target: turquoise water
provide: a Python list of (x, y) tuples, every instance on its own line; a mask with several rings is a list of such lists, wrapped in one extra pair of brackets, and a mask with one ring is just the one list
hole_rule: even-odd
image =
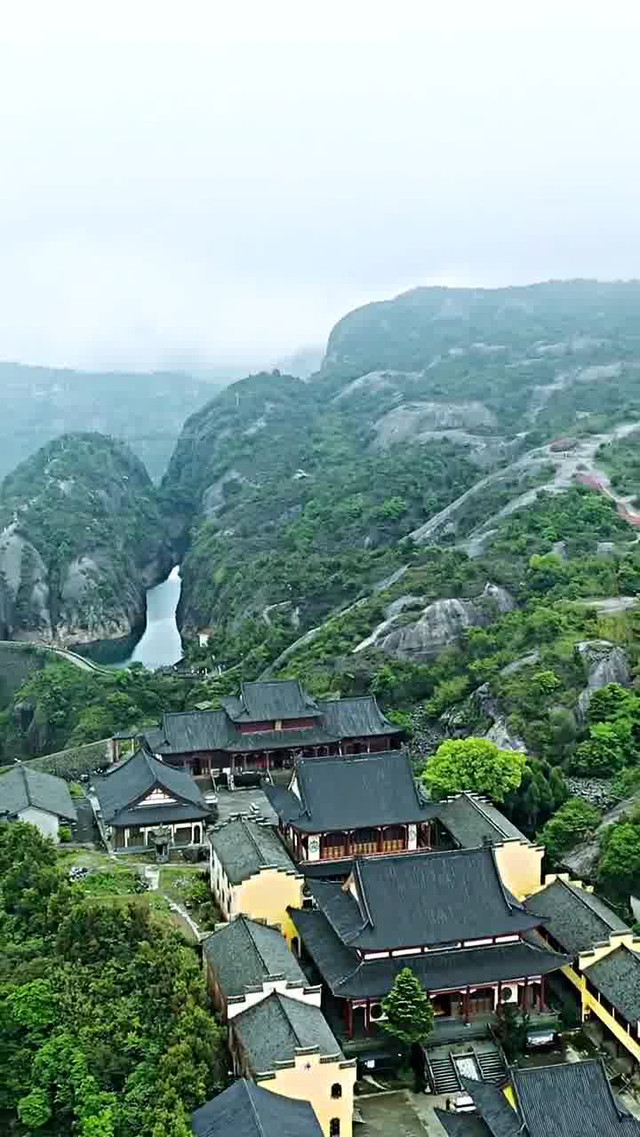
[(142, 635), (136, 642), (135, 637), (124, 640), (102, 641), (75, 649), (81, 654), (104, 666), (118, 668), (125, 667), (134, 662), (142, 663), (146, 668), (153, 670), (174, 664), (182, 658), (182, 643), (176, 620), (177, 608), (181, 592), (181, 582), (179, 566), (175, 566), (166, 580), (147, 591), (146, 627)]
[(174, 664), (182, 658), (182, 642), (176, 620), (176, 614), (181, 592), (181, 580), (178, 566), (174, 566), (167, 580), (147, 591), (147, 620), (144, 633), (136, 645), (128, 662), (139, 662), (149, 669), (153, 669)]

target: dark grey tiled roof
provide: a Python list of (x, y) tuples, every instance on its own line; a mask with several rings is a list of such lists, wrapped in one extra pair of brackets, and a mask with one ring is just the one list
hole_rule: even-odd
[(381, 825), (424, 821), (433, 815), (435, 807), (425, 802), (418, 791), (408, 756), (399, 750), (358, 756), (300, 759), (296, 765), (294, 778), (297, 783), (299, 795), (282, 787), (265, 786), (265, 791), (282, 822), (291, 823), (299, 830), (313, 833)]
[(232, 1018), (232, 1027), (240, 1040), (255, 1074), (274, 1071), (278, 1062), (294, 1060), (297, 1049), (316, 1047), (322, 1056), (337, 1056), (343, 1058), (339, 1045), (319, 1008), (275, 993)]
[(352, 698), (318, 701), (318, 707), (322, 712), (327, 731), (338, 739), (343, 739), (381, 735), (395, 735), (401, 732), (401, 728), (389, 721), (380, 710), (374, 696), (363, 696)]
[(319, 906), (343, 941), (363, 949), (378, 950), (423, 945), (434, 945), (524, 931), (540, 924), (540, 920), (529, 915), (520, 904), (507, 894), (501, 882), (492, 847), (475, 849), (383, 856), (355, 861), (353, 872), (357, 899), (338, 883), (312, 881), (309, 887)]
[(190, 1115), (194, 1137), (253, 1137), (323, 1137), (322, 1130), (311, 1105), (307, 1102), (289, 1098), (262, 1088), (243, 1078)]
[[(118, 825), (131, 823), (131, 809), (155, 787), (159, 787), (175, 800), (181, 813), (188, 807), (188, 816), (198, 820), (207, 815), (208, 810), (196, 783), (189, 773), (173, 768), (155, 757), (143, 746), (131, 756), (103, 775), (96, 775), (93, 782), (105, 822)], [(164, 806), (140, 807), (136, 812), (136, 824), (140, 823), (140, 817), (151, 818), (152, 813), (161, 813), (161, 818), (171, 821), (170, 812), (177, 806), (168, 804)], [(129, 821), (121, 823), (119, 815), (126, 811)], [(155, 817), (153, 823), (157, 823), (159, 818)]]
[(488, 841), (494, 844), (513, 839), (527, 841), (524, 836), (494, 805), (474, 795), (463, 793), (452, 799), (438, 803), (437, 808), (437, 816), (456, 842), (463, 848), (477, 847)]
[(513, 1069), (511, 1075), (519, 1106), (529, 1137), (640, 1137), (640, 1123), (629, 1115), (616, 1101), (612, 1093), (602, 1064), (597, 1059), (579, 1062), (525, 1069)]
[(528, 911), (543, 918), (545, 926), (557, 942), (567, 951), (573, 955), (592, 949), (595, 943), (608, 940), (612, 931), (630, 931), (626, 924), (599, 898), (567, 882), (557, 880), (528, 899), (525, 904)]
[(214, 828), (209, 835), (210, 842), (224, 869), (231, 884), (238, 884), (265, 868), (274, 867), (293, 872), (298, 871), (273, 827), (245, 818), (236, 818)]
[[(466, 1078), (461, 1078), (465, 1090), (473, 1097), (479, 1115), (488, 1127), (492, 1137), (525, 1137), (520, 1119), (517, 1113), (509, 1104), (503, 1093), (496, 1085)], [(537, 1134), (527, 1133), (526, 1137), (537, 1137)]]
[[(166, 713), (160, 728), (148, 728), (143, 732), (149, 747), (154, 753), (171, 754), (218, 751), (243, 752), (254, 750), (336, 744), (340, 739), (397, 734), (401, 730), (382, 716), (374, 697), (317, 702), (305, 693), (297, 680), (243, 683), (241, 698), (228, 697), (223, 700), (224, 709), (219, 710)], [(308, 728), (265, 732), (242, 735), (237, 724), (314, 718), (314, 725)]]
[(435, 1108), (434, 1112), (448, 1137), (493, 1137), (491, 1130), (481, 1118), (472, 1113), (461, 1113)]
[(0, 817), (12, 817), (30, 806), (53, 814), (66, 820), (77, 820), (77, 813), (66, 782), (62, 779), (52, 775), (31, 770), (20, 764), (0, 776)]
[(177, 804), (172, 804), (125, 809), (119, 812), (109, 823), (119, 828), (128, 827), (173, 824), (186, 824), (193, 821), (204, 821), (209, 815), (208, 809), (191, 804)]
[(562, 967), (568, 962), (568, 958), (527, 942), (459, 950), (430, 952), (421, 955), (398, 957), (379, 960), (360, 961), (355, 950), (343, 945), (320, 911), (290, 909), (290, 915), (308, 952), (333, 994), (339, 997), (364, 998), (381, 998), (388, 993), (398, 972), (405, 967), (410, 967), (428, 991), (456, 989), (469, 985), (480, 985), (546, 974)]
[(175, 753), (184, 753), (225, 749), (236, 737), (238, 733), (223, 710), (195, 711), (168, 713), (163, 716), (162, 730), (166, 745), (160, 748), (160, 752)]
[(204, 941), (203, 948), (205, 957), (215, 970), (221, 988), (227, 998), (243, 996), (247, 987), (261, 986), (267, 978), (279, 978), (307, 987), (307, 980), (299, 964), (279, 931), (244, 917), (240, 917), (218, 930)]
[(239, 698), (232, 697), (223, 699), (223, 705), (229, 716), (234, 721), (244, 723), (314, 717), (320, 714), (316, 703), (302, 688), (298, 680), (276, 680), (270, 681), (243, 682), (241, 686), (241, 694)]
[(632, 1024), (640, 1021), (640, 956), (621, 945), (600, 960), (585, 968), (586, 977), (611, 1004)]

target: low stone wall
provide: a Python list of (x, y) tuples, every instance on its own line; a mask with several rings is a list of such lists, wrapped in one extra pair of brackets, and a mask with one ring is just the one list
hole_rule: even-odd
[(79, 746), (26, 761), (24, 765), (32, 769), (58, 776), (68, 781), (76, 781), (84, 774), (89, 774), (98, 767), (110, 761), (109, 750), (110, 738), (96, 742)]

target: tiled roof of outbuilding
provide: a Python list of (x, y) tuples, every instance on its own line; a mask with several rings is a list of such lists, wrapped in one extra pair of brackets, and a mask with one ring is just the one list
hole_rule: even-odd
[(66, 820), (77, 820), (77, 813), (71, 797), (67, 783), (62, 779), (53, 775), (29, 769), (25, 766), (19, 764), (0, 776), (0, 817), (11, 817), (30, 807), (48, 812)]
[[(139, 824), (141, 815), (151, 824), (165, 820), (170, 823), (173, 819), (173, 811), (177, 811), (176, 820), (201, 819), (207, 816), (208, 810), (196, 783), (188, 772), (176, 769), (159, 760), (143, 746), (132, 755), (104, 774), (94, 776), (94, 786), (106, 824)], [(140, 807), (136, 811), (136, 821), (132, 820), (131, 812), (137, 802), (157, 786), (174, 799), (174, 804)], [(121, 815), (126, 816), (126, 820), (121, 820)]]
[(493, 1137), (491, 1130), (481, 1118), (474, 1114), (466, 1112), (458, 1113), (450, 1110), (435, 1108), (434, 1112), (446, 1134), (450, 1137)]
[(499, 1087), (494, 1084), (482, 1081), (462, 1078), (464, 1089), (472, 1096), (478, 1113), (486, 1125), (492, 1137), (534, 1137), (524, 1131), (518, 1114), (510, 1105)]
[(401, 732), (401, 728), (386, 718), (380, 709), (374, 696), (362, 696), (351, 698), (318, 701), (318, 706), (322, 713), (327, 732), (340, 739), (344, 739), (380, 735), (394, 735)]
[(193, 752), (223, 749), (236, 738), (237, 732), (223, 710), (209, 710), (166, 713), (163, 717), (162, 730), (166, 744), (160, 748), (160, 752)]
[(512, 1069), (511, 1075), (518, 1106), (529, 1137), (640, 1137), (640, 1122), (633, 1118), (615, 1099), (601, 1062), (597, 1060), (580, 1061), (534, 1068)]
[(244, 817), (232, 819), (214, 828), (209, 834), (209, 840), (224, 869), (231, 884), (238, 884), (265, 868), (273, 867), (296, 873), (297, 869), (277, 834), (275, 828)]
[(319, 1008), (274, 992), (266, 998), (237, 1015), (232, 1019), (232, 1027), (239, 1038), (255, 1075), (274, 1071), (278, 1062), (294, 1060), (297, 1049), (317, 1048), (321, 1056), (343, 1058), (339, 1045)]
[(632, 1024), (640, 1021), (640, 956), (622, 945), (584, 969), (586, 977), (611, 1004)]
[(507, 840), (527, 840), (524, 836), (493, 804), (474, 794), (463, 793), (453, 798), (437, 803), (437, 816), (461, 848), (468, 848), (480, 846), (486, 841), (492, 844), (499, 844)]
[(290, 1098), (267, 1090), (246, 1079), (241, 1079), (191, 1114), (192, 1131), (195, 1137), (243, 1137), (323, 1137), (322, 1130), (312, 1107), (308, 1102)]
[(241, 916), (220, 928), (203, 942), (204, 955), (214, 968), (222, 990), (228, 999), (244, 995), (247, 987), (261, 986), (265, 980), (278, 978), (307, 987), (307, 981), (304, 973), (279, 930)]
[(592, 949), (596, 943), (608, 940), (611, 932), (630, 930), (623, 920), (606, 905), (601, 899), (581, 888), (568, 882), (557, 879), (545, 888), (531, 896), (524, 904), (528, 911), (543, 918), (545, 926), (557, 942), (567, 951), (573, 955)]

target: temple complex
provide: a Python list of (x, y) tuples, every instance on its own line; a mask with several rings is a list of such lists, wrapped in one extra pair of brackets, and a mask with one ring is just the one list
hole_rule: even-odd
[(267, 773), (272, 768), (291, 767), (297, 758), (387, 751), (400, 748), (403, 731), (383, 715), (373, 696), (331, 700), (316, 700), (306, 693), (297, 680), (242, 683), (240, 695), (224, 698), (221, 710), (193, 711), (165, 714), (159, 727), (145, 730), (144, 737), (150, 749), (169, 764), (190, 770), (194, 775), (228, 771), (258, 770)]

